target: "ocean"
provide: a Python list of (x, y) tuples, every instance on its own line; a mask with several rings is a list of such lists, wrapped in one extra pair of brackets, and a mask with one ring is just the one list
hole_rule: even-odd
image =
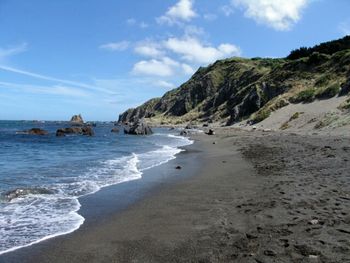
[[(80, 205), (79, 197), (95, 193), (104, 187), (142, 178), (143, 171), (167, 162), (175, 158), (176, 154), (182, 151), (179, 147), (185, 146), (193, 143), (189, 139), (177, 136), (178, 132), (165, 129), (154, 129), (154, 134), (149, 136), (140, 136), (124, 135), (122, 130), (118, 134), (110, 132), (113, 127), (113, 123), (98, 123), (94, 128), (95, 136), (91, 137), (76, 135), (61, 137), (56, 137), (55, 132), (58, 128), (69, 127), (68, 123), (52, 122), (8, 121), (0, 121), (0, 255), (56, 236), (70, 233), (77, 229), (83, 224), (85, 219), (79, 214)], [(33, 128), (34, 127), (49, 130), (49, 135), (40, 136), (21, 134), (16, 132)], [(17, 190), (17, 196), (9, 196), (9, 192)]]

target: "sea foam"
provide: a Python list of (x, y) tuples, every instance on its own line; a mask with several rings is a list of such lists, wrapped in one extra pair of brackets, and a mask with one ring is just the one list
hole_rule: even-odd
[(16, 198), (7, 202), (3, 199), (0, 203), (0, 255), (20, 248), (29, 246), (50, 238), (70, 233), (76, 230), (83, 224), (85, 219), (78, 212), (80, 208), (79, 197), (95, 193), (104, 187), (142, 178), (143, 171), (165, 163), (175, 158), (176, 154), (182, 151), (179, 147), (191, 144), (192, 141), (184, 137), (166, 134), (157, 134), (158, 138), (164, 137), (171, 138), (166, 145), (158, 145), (157, 149), (140, 153), (133, 153), (130, 155), (102, 161), (95, 167), (90, 168), (84, 173), (78, 176), (66, 176), (59, 182), (52, 185), (40, 185), (54, 194), (30, 194)]

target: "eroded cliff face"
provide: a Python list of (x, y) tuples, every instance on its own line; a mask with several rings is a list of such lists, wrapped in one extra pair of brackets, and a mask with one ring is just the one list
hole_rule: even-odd
[(329, 96), (324, 90), (333, 85), (333, 90), (336, 85), (339, 90), (346, 84), (350, 76), (350, 50), (346, 49), (335, 53), (331, 55), (314, 52), (309, 56), (291, 60), (285, 59), (268, 59), (256, 58), (252, 59), (234, 58), (219, 61), (205, 68), (201, 68), (185, 83), (178, 88), (168, 92), (161, 98), (153, 99), (134, 109), (130, 109), (119, 116), (119, 122), (133, 122), (144, 117), (153, 123), (174, 124), (184, 123), (189, 121), (206, 122), (219, 122), (229, 125), (242, 120), (250, 118), (254, 121), (260, 121), (259, 114), (268, 115), (271, 111), (287, 105), (292, 102), (298, 104), (298, 95), (303, 91), (312, 89), (315, 95), (324, 92), (328, 97), (335, 96), (332, 92)]

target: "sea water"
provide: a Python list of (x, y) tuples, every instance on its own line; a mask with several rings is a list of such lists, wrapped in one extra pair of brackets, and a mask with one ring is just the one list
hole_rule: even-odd
[[(95, 136), (91, 137), (76, 135), (61, 137), (55, 137), (55, 131), (59, 128), (68, 127), (68, 123), (52, 122), (0, 121), (0, 254), (37, 243), (43, 240), (72, 232), (80, 227), (85, 220), (79, 213), (80, 206), (79, 197), (97, 192), (104, 187), (142, 178), (143, 171), (167, 162), (172, 159), (181, 151), (179, 147), (191, 144), (190, 140), (165, 129), (155, 129), (152, 136), (140, 136), (124, 135), (122, 130), (118, 133), (112, 133), (113, 123), (99, 123), (94, 128)], [(49, 131), (49, 135), (39, 136), (17, 133), (20, 131), (30, 129), (34, 127), (41, 128)], [(17, 196), (9, 198), (7, 194), (17, 189)]]

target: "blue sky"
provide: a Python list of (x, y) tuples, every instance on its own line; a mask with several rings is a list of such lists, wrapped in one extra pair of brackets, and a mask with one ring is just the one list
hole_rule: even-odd
[(303, 46), (311, 46), (318, 43), (342, 37), (350, 33), (350, 1), (346, 0), (169, 0), (131, 0), (127, 1), (111, 0), (73, 0), (33, 0), (29, 1), (17, 0), (0, 0), (0, 97), (2, 108), (0, 112), (0, 119), (25, 119), (68, 120), (71, 115), (80, 113), (88, 120), (116, 120), (119, 113), (130, 107), (136, 106), (151, 98), (160, 96), (187, 80), (199, 67), (207, 65), (218, 59), (235, 56), (252, 57), (282, 57), (288, 55), (290, 50)]

